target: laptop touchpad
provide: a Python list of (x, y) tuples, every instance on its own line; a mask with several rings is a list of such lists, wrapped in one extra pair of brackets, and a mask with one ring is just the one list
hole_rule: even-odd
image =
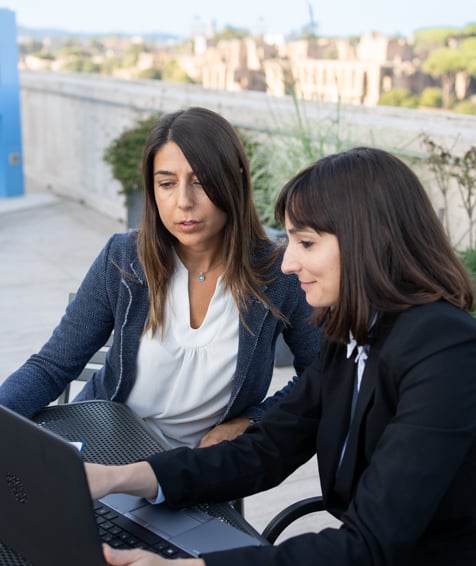
[(215, 518), (210, 524), (205, 525), (201, 525), (186, 533), (173, 538), (173, 542), (178, 545), (186, 544), (187, 548), (193, 548), (195, 552), (199, 554), (247, 546), (259, 546), (260, 542), (255, 538)]
[(173, 509), (160, 505), (148, 505), (132, 511), (129, 515), (148, 527), (148, 528), (157, 532), (165, 533), (170, 537), (178, 535), (191, 529), (204, 522), (211, 520), (211, 518), (203, 513), (192, 510), (181, 510)]

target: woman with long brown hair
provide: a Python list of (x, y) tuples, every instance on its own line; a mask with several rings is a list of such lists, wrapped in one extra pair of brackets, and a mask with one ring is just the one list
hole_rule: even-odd
[(269, 239), (259, 221), (253, 198), (249, 167), (243, 146), (234, 127), (219, 114), (204, 108), (191, 108), (161, 116), (146, 140), (143, 159), (145, 194), (144, 215), (140, 230), (114, 235), (94, 262), (51, 339), (0, 387), (0, 403), (28, 417), (55, 399), (114, 331), (113, 340), (104, 367), (93, 375), (75, 400), (106, 399), (127, 403), (161, 437), (165, 446), (194, 446), (211, 444), (240, 435), (252, 422), (260, 420), (265, 411), (294, 386), (294, 379), (282, 390), (266, 397), (273, 373), (276, 342), (281, 333), (293, 353), (296, 372), (299, 376), (318, 350), (319, 332), (310, 322), (310, 309), (296, 278), (283, 275), (279, 269), (283, 250)]

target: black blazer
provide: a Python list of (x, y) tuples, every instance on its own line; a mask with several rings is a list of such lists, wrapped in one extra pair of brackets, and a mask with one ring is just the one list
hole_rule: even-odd
[(346, 346), (323, 340), (320, 357), (305, 372), (290, 395), (269, 411), (265, 419), (235, 441), (197, 450), (180, 449), (149, 458), (164, 492), (168, 503), (178, 505), (207, 501), (222, 501), (245, 496), (275, 486), (316, 453), (326, 508), (343, 522), (342, 528), (298, 536), (275, 547), (237, 549), (204, 556), (207, 566), (320, 565), (476, 565), (476, 321), (468, 314), (443, 302), (413, 308), (398, 315), (384, 317), (376, 326), (342, 463), (338, 466), (345, 437), (348, 431), (355, 363), (346, 359)]

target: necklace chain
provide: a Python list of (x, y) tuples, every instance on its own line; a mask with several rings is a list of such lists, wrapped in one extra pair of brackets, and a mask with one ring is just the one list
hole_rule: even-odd
[(197, 277), (198, 281), (203, 282), (206, 280), (206, 275), (221, 265), (222, 265), (223, 261), (220, 261), (220, 262), (212, 266), (207, 270), (205, 271), (199, 270)]

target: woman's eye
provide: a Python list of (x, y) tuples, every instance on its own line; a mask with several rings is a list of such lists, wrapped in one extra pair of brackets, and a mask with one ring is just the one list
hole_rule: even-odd
[(159, 188), (164, 189), (168, 189), (172, 187), (173, 185), (174, 184), (170, 181), (162, 181), (158, 183)]
[(310, 247), (314, 244), (310, 241), (308, 241), (302, 240), (298, 243), (305, 249), (311, 248)]

